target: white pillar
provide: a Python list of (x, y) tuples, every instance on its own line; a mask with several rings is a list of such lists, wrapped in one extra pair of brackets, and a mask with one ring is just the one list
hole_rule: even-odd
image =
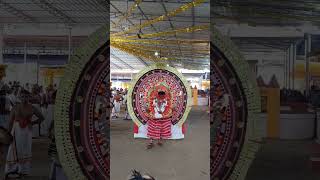
[(297, 68), (295, 68), (297, 57), (297, 45), (296, 41), (293, 45), (293, 58), (292, 65), (293, 63), (292, 68), (292, 73), (293, 71), (292, 76), (292, 88), (295, 89), (295, 69)]
[(24, 45), (24, 67), (25, 65), (24, 72), (24, 77), (23, 75), (24, 79), (23, 77), (24, 81), (24, 84), (23, 85), (28, 82), (29, 77), (27, 76), (29, 75), (28, 71), (27, 56), (27, 42), (25, 42)]
[(289, 85), (290, 89), (293, 89), (293, 72), (294, 74), (293, 69), (295, 68), (293, 68), (294, 52), (294, 44), (291, 44), (290, 47), (290, 62), (289, 60), (290, 66), (290, 70), (289, 68), (290, 72), (289, 81), (290, 81)]
[(3, 50), (4, 44), (3, 40), (4, 38), (3, 39), (4, 33), (4, 25), (0, 24), (0, 64), (4, 64)]
[(283, 67), (283, 74), (284, 72), (283, 81), (283, 87), (286, 88), (286, 72), (287, 68), (286, 64), (287, 60), (287, 54), (285, 50), (284, 52)]
[(305, 88), (307, 97), (309, 97), (310, 93), (310, 57), (309, 57), (311, 50), (311, 36), (312, 35), (309, 34), (305, 35), (305, 58), (306, 62), (305, 67), (305, 73), (306, 71), (305, 76), (306, 86)]
[(72, 41), (72, 28), (70, 25), (68, 28), (68, 63), (70, 60), (72, 55), (71, 54), (71, 50), (72, 46), (71, 48), (72, 44), (71, 45)]
[(287, 50), (287, 64), (286, 62), (287, 70), (286, 81), (286, 85), (287, 89), (290, 89), (290, 46)]

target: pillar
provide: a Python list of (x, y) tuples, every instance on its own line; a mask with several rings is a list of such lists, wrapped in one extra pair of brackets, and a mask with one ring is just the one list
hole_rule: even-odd
[(21, 84), (23, 85), (28, 82), (29, 77), (27, 76), (31, 74), (28, 73), (27, 56), (27, 42), (25, 42), (24, 45), (24, 68), (25, 66), (24, 71), (24, 77), (23, 75), (24, 79), (23, 77), (24, 83)]
[(196, 86), (193, 90), (192, 88), (193, 100), (193, 105), (196, 106), (198, 105), (198, 90)]
[(37, 57), (37, 83), (39, 86), (39, 72), (40, 66), (39, 68), (40, 64), (39, 66), (40, 60), (40, 55), (38, 52)]
[(289, 89), (290, 89), (290, 48), (288, 48), (286, 52), (287, 61), (286, 64), (287, 68), (285, 69), (287, 69), (286, 80), (286, 88)]
[(297, 57), (297, 43), (294, 43), (293, 46), (293, 53), (292, 68), (292, 88), (295, 89), (295, 69)]
[(305, 89), (307, 97), (309, 97), (310, 93), (310, 59), (309, 54), (311, 51), (311, 36), (310, 34), (306, 34), (305, 37), (305, 83), (306, 81), (305, 85), (306, 85)]
[(4, 31), (4, 27), (1, 23), (0, 25), (0, 64), (4, 64), (4, 60), (3, 53), (4, 41), (3, 43), (4, 39), (3, 41)]
[(283, 87), (286, 88), (287, 88), (287, 52), (285, 49), (284, 54), (283, 68), (284, 70)]
[(71, 55), (72, 41), (72, 28), (70, 25), (68, 28), (68, 63), (70, 60), (72, 55)]
[(289, 74), (289, 88), (292, 89), (293, 89), (293, 77), (294, 71), (293, 73), (294, 66), (293, 68), (294, 54), (294, 44), (291, 44), (290, 47), (289, 54), (290, 52), (289, 68), (290, 66), (289, 71), (290, 71)]

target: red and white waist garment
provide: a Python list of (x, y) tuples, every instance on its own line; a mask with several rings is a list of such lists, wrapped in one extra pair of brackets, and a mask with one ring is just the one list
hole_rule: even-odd
[(170, 119), (166, 119), (162, 118), (164, 119), (152, 119), (148, 120), (147, 125), (148, 123), (147, 132), (147, 136), (152, 139), (170, 139), (172, 134), (171, 133), (171, 127), (172, 123)]

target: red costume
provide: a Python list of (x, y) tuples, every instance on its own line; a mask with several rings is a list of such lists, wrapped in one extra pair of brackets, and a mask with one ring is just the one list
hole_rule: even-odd
[(148, 131), (147, 136), (152, 139), (169, 139), (171, 136), (171, 127), (172, 123), (171, 120), (170, 115), (172, 111), (170, 108), (166, 94), (164, 91), (159, 91), (158, 94), (150, 104), (151, 104), (150, 110), (151, 112), (151, 116), (149, 120), (148, 121)]

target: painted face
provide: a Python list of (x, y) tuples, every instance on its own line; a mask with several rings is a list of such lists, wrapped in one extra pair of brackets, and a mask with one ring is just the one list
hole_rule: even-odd
[(159, 93), (158, 91), (158, 98), (161, 100), (165, 99), (165, 97), (166, 93), (164, 91), (160, 91)]

